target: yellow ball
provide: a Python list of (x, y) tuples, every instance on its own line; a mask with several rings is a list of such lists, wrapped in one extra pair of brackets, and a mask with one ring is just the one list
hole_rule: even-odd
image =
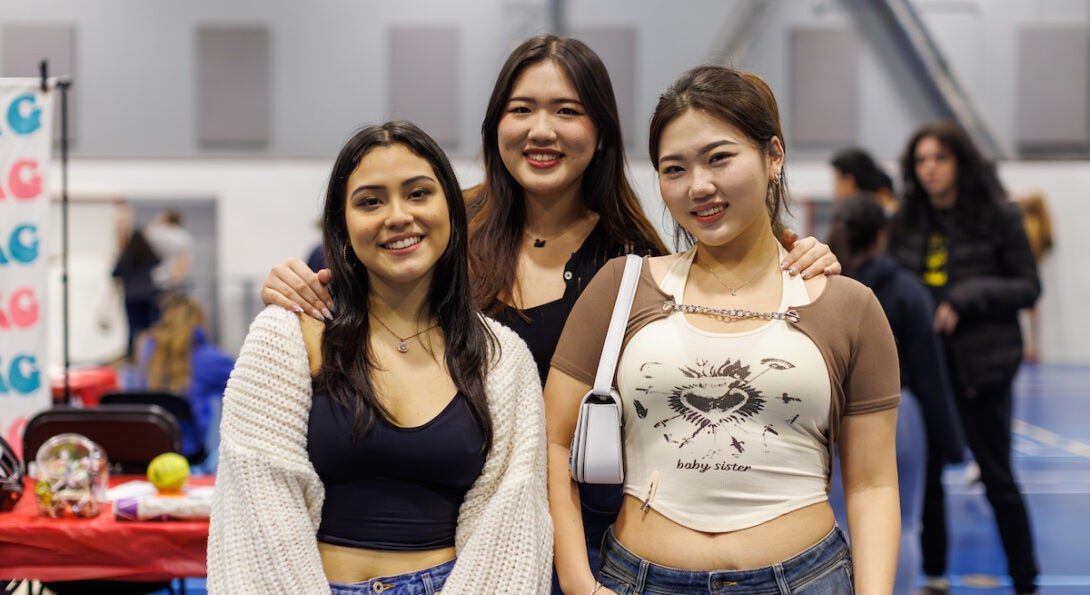
[(149, 464), (147, 470), (147, 476), (150, 482), (158, 489), (164, 491), (176, 491), (182, 488), (190, 476), (190, 470), (188, 462), (181, 454), (169, 452), (156, 456)]

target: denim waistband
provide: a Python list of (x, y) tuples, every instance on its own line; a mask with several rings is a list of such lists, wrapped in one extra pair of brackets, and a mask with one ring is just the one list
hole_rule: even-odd
[(835, 526), (826, 536), (812, 546), (784, 561), (761, 568), (746, 570), (700, 571), (673, 568), (648, 562), (625, 548), (616, 540), (612, 527), (606, 535), (603, 545), (603, 569), (637, 586), (637, 592), (654, 593), (701, 593), (732, 594), (779, 593), (777, 585), (800, 585), (808, 583), (812, 577), (820, 576), (831, 567), (851, 555), (846, 540), (839, 527)]
[(381, 593), (430, 595), (441, 590), (443, 585), (454, 567), (456, 560), (452, 559), (439, 565), (390, 577), (378, 577), (361, 582), (348, 584), (329, 581), (332, 595), (373, 595)]

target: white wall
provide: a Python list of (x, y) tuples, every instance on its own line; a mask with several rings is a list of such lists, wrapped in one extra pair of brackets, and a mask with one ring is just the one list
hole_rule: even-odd
[[(70, 163), (70, 195), (73, 201), (70, 230), (74, 266), (84, 267), (72, 279), (73, 349), (97, 359), (119, 335), (100, 332), (95, 324), (105, 280), (87, 271), (107, 271), (114, 258), (112, 218), (114, 198), (129, 196), (168, 201), (182, 196), (215, 197), (218, 203), (221, 344), (230, 351), (238, 350), (259, 301), (257, 290), (272, 265), (292, 256), (303, 258), (319, 237), (313, 224), (320, 211), (322, 194), (330, 165), (326, 160), (139, 160), (133, 161), (77, 160)], [(1044, 292), (1040, 305), (1042, 360), (1052, 362), (1090, 363), (1090, 343), (1081, 339), (1090, 335), (1090, 319), (1081, 308), (1090, 301), (1090, 271), (1083, 263), (1083, 255), (1090, 253), (1090, 235), (1080, 229), (1086, 210), (1084, 202), (1090, 191), (1090, 162), (1005, 162), (999, 172), (1012, 193), (1035, 188), (1043, 191), (1051, 208), (1057, 247), (1042, 269)], [(830, 170), (824, 161), (791, 161), (788, 166), (790, 187), (798, 200), (823, 200), (833, 185)], [(648, 213), (670, 244), (669, 226), (664, 224), (655, 175), (646, 161), (637, 159), (631, 165), (631, 177)], [(480, 182), (480, 166), (470, 159), (454, 161), (463, 186)], [(50, 311), (52, 328), (59, 329), (59, 298), (54, 294)], [(52, 188), (59, 189), (59, 173), (53, 169)], [(50, 254), (59, 254), (59, 242), (49, 242)]]
[[(524, 37), (547, 30), (548, 0), (413, 0), (405, 3), (382, 0), (192, 0), (184, 2), (173, 0), (0, 0), (0, 36), (8, 25), (68, 25), (75, 29), (76, 157), (127, 158), (237, 157), (322, 158), (332, 156), (352, 125), (389, 119), (388, 88), (391, 77), (412, 77), (412, 73), (388, 72), (388, 31), (394, 27), (452, 27), (460, 32), (462, 62), (458, 72), (459, 142), (445, 148), (454, 155), (471, 158), (478, 153), (480, 123), (494, 78), (508, 51)], [(751, 44), (735, 65), (763, 75), (779, 98), (789, 141), (791, 136), (790, 43), (794, 28), (853, 28), (860, 33), (860, 144), (883, 158), (894, 158), (915, 126), (941, 115), (875, 10), (878, 0), (789, 0), (773, 3), (753, 29)], [(912, 0), (941, 50), (1003, 145), (1013, 155), (1019, 78), (1017, 30), (1046, 23), (1085, 28), (1090, 21), (1090, 2), (1080, 0)], [(634, 155), (645, 155), (646, 123), (659, 94), (679, 73), (696, 64), (722, 58), (726, 34), (748, 2), (725, 0), (686, 0), (680, 3), (654, 0), (564, 0), (569, 29), (631, 27), (637, 39), (634, 127), (625, 131)], [(265, 26), (270, 34), (271, 104), (270, 145), (256, 150), (215, 150), (198, 146), (195, 30), (204, 24)], [(837, 146), (808, 148), (810, 158), (822, 159)]]

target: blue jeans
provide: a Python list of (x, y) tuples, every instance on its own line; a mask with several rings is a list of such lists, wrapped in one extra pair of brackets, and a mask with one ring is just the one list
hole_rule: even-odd
[(604, 562), (598, 579), (601, 584), (621, 595), (849, 595), (854, 593), (852, 559), (843, 533), (835, 526), (827, 536), (814, 545), (785, 561), (766, 567), (750, 570), (714, 571), (693, 571), (672, 568), (654, 564), (640, 558), (619, 544), (611, 531), (607, 534), (603, 547)]
[(421, 570), (390, 577), (380, 577), (357, 583), (347, 584), (330, 581), (331, 595), (374, 595), (378, 594), (393, 595), (434, 595), (441, 590), (454, 566), (456, 560), (451, 560), (442, 564)]

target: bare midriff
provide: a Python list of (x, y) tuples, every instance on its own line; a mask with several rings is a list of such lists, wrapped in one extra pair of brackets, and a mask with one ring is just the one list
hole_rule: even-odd
[(655, 564), (681, 569), (706, 571), (719, 570), (747, 570), (768, 566), (785, 560), (805, 550), (825, 537), (835, 524), (833, 513), (828, 502), (821, 502), (796, 510), (755, 526), (730, 532), (716, 533), (698, 531), (678, 524), (652, 509), (641, 511), (641, 502), (632, 496), (626, 496), (614, 532), (619, 543), (634, 554)]
[(331, 581), (349, 584), (368, 580), (379, 577), (389, 577), (421, 570), (442, 564), (455, 558), (456, 554), (453, 547), (422, 551), (389, 551), (349, 547), (319, 542), (318, 547), (326, 577)]

